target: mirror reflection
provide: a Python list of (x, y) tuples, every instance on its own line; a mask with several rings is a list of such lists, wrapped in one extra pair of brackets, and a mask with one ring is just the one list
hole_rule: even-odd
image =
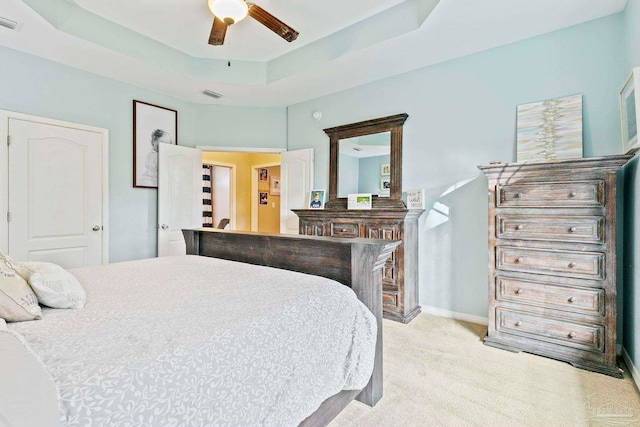
[(338, 179), (338, 197), (346, 197), (351, 193), (369, 193), (383, 197), (389, 197), (390, 181), (390, 156), (391, 132), (384, 132), (339, 140)]

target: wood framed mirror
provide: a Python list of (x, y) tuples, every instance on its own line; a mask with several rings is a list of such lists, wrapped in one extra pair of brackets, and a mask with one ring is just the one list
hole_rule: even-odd
[[(324, 129), (330, 140), (329, 186), (327, 208), (346, 209), (347, 205), (346, 193), (373, 193), (372, 209), (381, 208), (406, 208), (402, 198), (402, 145), (403, 125), (409, 115), (403, 113), (396, 115)], [(358, 152), (353, 163), (356, 165), (363, 162), (362, 158), (367, 158), (366, 151), (373, 153), (367, 162), (377, 173), (364, 174), (359, 171), (353, 172), (354, 168), (347, 166), (347, 162), (351, 162), (347, 156), (350, 149)], [(372, 183), (372, 178), (368, 178), (366, 183), (358, 183), (358, 178), (349, 178), (349, 174), (361, 176), (376, 176), (376, 181)], [(385, 144), (387, 144), (386, 155), (389, 161), (385, 163)], [(371, 191), (372, 188), (379, 191)], [(341, 169), (341, 158), (343, 164)]]

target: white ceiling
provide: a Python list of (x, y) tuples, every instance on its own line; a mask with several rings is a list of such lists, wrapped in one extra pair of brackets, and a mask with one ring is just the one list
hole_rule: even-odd
[[(297, 0), (255, 0), (253, 1), (301, 33), (296, 41), (288, 43), (249, 17), (233, 26), (226, 35), (232, 46), (213, 47), (206, 44), (213, 19), (204, 0), (1, 0), (0, 16), (23, 24), (19, 32), (0, 27), (0, 45), (19, 50), (125, 82), (194, 102), (226, 105), (285, 106), (430, 65), (556, 30), (622, 11), (628, 0), (348, 0), (301, 1)], [(225, 96), (216, 100), (200, 94), (206, 88)], [(232, 65), (227, 67), (227, 57), (230, 53)]]

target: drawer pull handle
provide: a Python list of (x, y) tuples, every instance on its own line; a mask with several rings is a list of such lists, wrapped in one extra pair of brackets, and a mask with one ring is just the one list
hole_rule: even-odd
[(576, 263), (574, 262), (570, 262), (568, 265), (569, 268), (572, 268), (576, 266)]
[(569, 228), (569, 232), (574, 232), (578, 229), (574, 226), (573, 226)]
[(570, 297), (568, 301), (572, 303), (574, 303), (576, 301), (576, 297), (572, 296), (573, 297)]
[(515, 326), (519, 327), (522, 326), (522, 321), (518, 320), (515, 324)]
[(344, 232), (348, 231), (344, 228), (340, 228), (342, 229), (339, 229), (339, 231)]
[(523, 293), (523, 289), (521, 288), (520, 288), (516, 290), (515, 293), (520, 295), (521, 294)]
[(569, 197), (574, 198), (577, 196), (577, 193), (574, 191), (570, 193), (569, 196)]
[(523, 258), (521, 257), (517, 257), (515, 261), (517, 263), (521, 263), (523, 262)]
[(518, 225), (514, 228), (517, 230), (521, 230), (525, 227), (522, 225)]
[(515, 193), (514, 196), (514, 198), (520, 198), (522, 197), (522, 193)]
[(568, 334), (569, 339), (570, 338), (574, 338), (576, 337), (576, 333), (572, 331)]

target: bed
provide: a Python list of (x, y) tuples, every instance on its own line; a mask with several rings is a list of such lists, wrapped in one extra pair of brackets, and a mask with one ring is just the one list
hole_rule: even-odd
[(398, 242), (357, 239), (352, 240), (243, 233), (214, 230), (184, 230), (188, 256), (150, 259), (71, 271), (86, 288), (88, 305), (82, 310), (43, 309), (43, 320), (9, 324), (9, 332), (20, 335), (54, 380), (59, 397), (62, 426), (138, 425), (142, 426), (257, 425), (325, 425), (354, 397), (373, 406), (382, 395), (380, 269)]

